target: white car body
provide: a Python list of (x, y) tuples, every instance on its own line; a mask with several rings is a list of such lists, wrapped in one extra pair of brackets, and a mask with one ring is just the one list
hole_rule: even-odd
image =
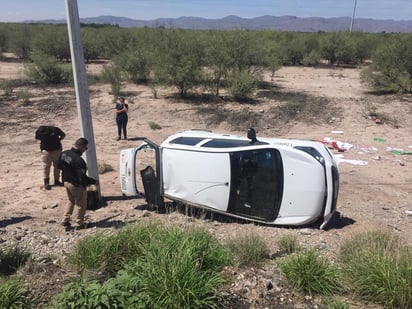
[(137, 148), (122, 150), (120, 156), (120, 175), (122, 192), (128, 196), (138, 195), (139, 191), (136, 186), (136, 156), (142, 149), (153, 148), (156, 152), (156, 177), (152, 177), (161, 199), (165, 198), (235, 217), (268, 224), (301, 226), (311, 224), (320, 224), (320, 228), (324, 228), (335, 213), (339, 186), (339, 175), (337, 163), (332, 153), (320, 142), (305, 140), (268, 138), (250, 139), (236, 135), (218, 134), (207, 131), (192, 130), (180, 132), (168, 137), (159, 147), (147, 140)]

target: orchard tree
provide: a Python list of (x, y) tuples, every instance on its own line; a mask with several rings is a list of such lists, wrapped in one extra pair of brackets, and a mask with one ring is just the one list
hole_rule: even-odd
[(161, 32), (158, 42), (160, 46), (156, 52), (156, 63), (154, 67), (155, 78), (155, 82), (177, 87), (181, 97), (186, 97), (188, 92), (203, 81), (202, 63), (203, 59), (203, 47), (202, 43), (197, 37), (196, 32), (176, 29)]
[(37, 25), (36, 31), (33, 35), (32, 42), (32, 49), (35, 53), (47, 55), (51, 56), (59, 60), (65, 60), (67, 61), (71, 59), (67, 28), (62, 25)]
[(397, 35), (391, 40), (379, 46), (372, 57), (372, 63), (362, 71), (361, 77), (363, 81), (367, 82), (375, 91), (384, 92), (412, 93), (412, 34), (404, 34), (402, 35)]

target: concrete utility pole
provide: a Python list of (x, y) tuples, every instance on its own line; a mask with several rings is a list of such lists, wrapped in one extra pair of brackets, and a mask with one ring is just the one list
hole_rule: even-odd
[[(98, 181), (98, 171), (96, 153), (93, 130), (91, 113), (88, 90), (88, 86), (86, 70), (84, 59), (80, 28), (80, 23), (77, 2), (77, 0), (65, 0), (66, 4), (67, 20), (73, 70), (78, 114), (79, 118), (81, 135), (89, 141), (88, 149), (85, 153), (86, 159), (88, 166), (88, 175)], [(100, 198), (100, 186), (98, 186), (98, 193)]]
[(356, 8), (357, 2), (357, 0), (354, 0), (354, 4), (352, 18), (350, 28), (350, 32), (352, 32), (354, 23), (355, 15)]

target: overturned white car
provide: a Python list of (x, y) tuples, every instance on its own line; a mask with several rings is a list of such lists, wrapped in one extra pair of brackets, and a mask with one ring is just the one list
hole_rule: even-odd
[[(183, 131), (169, 137), (159, 146), (147, 139), (138, 147), (120, 151), (120, 169), (121, 189), (124, 195), (134, 196), (144, 192), (147, 203), (161, 205), (165, 198), (208, 210), (239, 218), (268, 224), (296, 226), (314, 224), (323, 229), (335, 213), (339, 187), (339, 174), (337, 164), (332, 153), (320, 142), (305, 140), (266, 138), (261, 137), (257, 139), (254, 129), (249, 129), (247, 138), (235, 135), (217, 134), (209, 131), (197, 130)], [(153, 165), (137, 170), (139, 165), (144, 166), (138, 155), (150, 149), (154, 154)], [(139, 172), (141, 176), (141, 181), (136, 177)], [(137, 188), (140, 181), (143, 188)]]

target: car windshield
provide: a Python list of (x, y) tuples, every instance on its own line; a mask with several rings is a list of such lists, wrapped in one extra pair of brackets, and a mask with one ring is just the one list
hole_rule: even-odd
[(283, 166), (280, 153), (275, 149), (255, 149), (230, 153), (231, 171), (231, 184), (229, 206), (228, 211), (234, 214), (248, 217), (264, 221), (273, 221), (278, 214), (282, 198), (283, 190)]

